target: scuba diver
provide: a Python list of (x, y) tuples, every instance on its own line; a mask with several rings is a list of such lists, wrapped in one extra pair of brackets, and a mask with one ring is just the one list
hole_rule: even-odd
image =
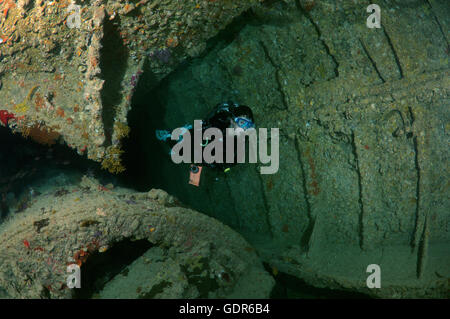
[[(233, 128), (235, 133), (234, 140), (240, 132), (243, 132), (255, 128), (253, 113), (249, 106), (241, 105), (234, 102), (218, 103), (212, 112), (208, 115), (206, 119), (202, 121), (202, 129), (201, 136), (203, 136), (204, 131), (210, 128), (217, 128), (222, 132), (223, 140), (223, 158), (226, 159), (226, 140), (227, 128)], [(226, 174), (237, 162), (237, 153), (235, 149), (234, 155), (234, 161), (231, 163), (222, 162), (224, 163), (206, 163), (203, 158), (201, 163), (191, 165), (190, 174), (190, 179), (189, 183), (196, 186), (199, 186), (201, 172), (204, 167), (208, 167), (225, 172)], [(181, 135), (178, 141), (171, 139), (171, 133), (166, 130), (156, 130), (156, 135), (157, 139), (169, 143), (171, 148), (183, 139)], [(182, 129), (189, 132), (193, 137), (194, 129), (191, 125), (185, 125)], [(203, 150), (211, 140), (203, 140), (201, 145)], [(235, 139), (234, 144), (235, 148), (237, 144)], [(192, 147), (195, 145), (192, 142)]]

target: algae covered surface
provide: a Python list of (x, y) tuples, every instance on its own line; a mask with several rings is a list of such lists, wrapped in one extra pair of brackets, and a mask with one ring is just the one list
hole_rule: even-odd
[[(377, 1), (382, 13), (380, 28), (367, 28), (367, 1), (297, 0), (254, 1), (244, 0), (197, 0), (85, 1), (0, 0), (0, 235), (0, 298), (294, 298), (317, 297), (448, 298), (450, 272), (449, 131), (450, 87), (449, 72), (450, 4), (446, 0)], [(279, 168), (275, 174), (260, 175), (261, 163), (241, 163), (225, 173), (204, 167), (199, 188), (189, 184), (189, 165), (173, 163), (168, 146), (155, 138), (155, 130), (176, 128), (205, 117), (215, 105), (232, 100), (252, 107), (256, 128), (279, 128)], [(74, 264), (82, 270), (82, 289), (67, 288), (67, 266)], [(381, 266), (381, 288), (369, 288), (366, 282), (369, 264)]]

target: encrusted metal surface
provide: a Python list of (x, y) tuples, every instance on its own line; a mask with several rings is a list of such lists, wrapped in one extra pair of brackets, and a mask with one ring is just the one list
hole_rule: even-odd
[(0, 4), (0, 109), (3, 113), (1, 125), (8, 125), (13, 129), (44, 143), (52, 144), (61, 139), (80, 154), (86, 153), (89, 159), (102, 162), (104, 168), (116, 173), (124, 169), (120, 161), (121, 139), (128, 134), (127, 116), (134, 90), (142, 73), (149, 72), (153, 74), (156, 82), (167, 74), (181, 61), (190, 56), (197, 56), (205, 47), (205, 41), (216, 34), (235, 17), (258, 1), (244, 0), (222, 1), (201, 0), (195, 1), (166, 0), (116, 1), (82, 1), (76, 4), (66, 0), (55, 1), (31, 0), (2, 0)]

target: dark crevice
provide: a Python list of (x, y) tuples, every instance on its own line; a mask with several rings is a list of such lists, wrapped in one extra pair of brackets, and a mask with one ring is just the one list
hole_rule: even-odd
[[(417, 136), (414, 136), (413, 139), (414, 148), (414, 152), (415, 168), (417, 173), (416, 190), (416, 197), (415, 220), (415, 224), (413, 237), (411, 243), (413, 249), (416, 247), (419, 240), (419, 236), (420, 230), (419, 231), (420, 223), (420, 201), (421, 203), (420, 195), (421, 175), (421, 171), (419, 163), (419, 158), (418, 156), (419, 154)], [(411, 120), (411, 125), (413, 125), (415, 118), (411, 107), (408, 108)]]
[(417, 255), (416, 276), (419, 280), (421, 278), (424, 271), (426, 257), (425, 252), (427, 244), (427, 234), (426, 236), (427, 228), (427, 219), (425, 219), (425, 222), (421, 236), (418, 247)]
[(399, 79), (402, 79), (404, 75), (403, 76), (403, 71), (401, 66), (399, 58), (396, 51), (388, 34), (384, 26), (382, 26), (382, 29), (390, 47), (393, 53), (396, 64), (398, 68), (399, 74)]
[(110, 280), (124, 271), (126, 267), (133, 263), (137, 259), (153, 246), (148, 240), (143, 240), (133, 241), (129, 239), (125, 239), (115, 244), (105, 252), (102, 253), (96, 252), (89, 256), (85, 264), (81, 265), (81, 288), (75, 289), (73, 297), (77, 299), (90, 299), (96, 296)]
[(258, 175), (260, 184), (265, 211), (264, 215), (266, 220), (266, 224), (267, 224), (269, 230), (270, 238), (274, 238), (272, 222), (271, 224), (270, 220), (270, 216), (269, 218), (270, 212), (269, 205), (264, 187), (262, 176), (257, 172), (256, 174)]
[(296, 0), (296, 5), (298, 9), (310, 22), (314, 28), (317, 34), (319, 40), (323, 45), (327, 54), (332, 60), (335, 65), (334, 71), (336, 79), (338, 76), (339, 78), (339, 64), (337, 61), (336, 57), (332, 54), (330, 49), (326, 42), (322, 39), (322, 33), (318, 25), (314, 21), (310, 14), (302, 6), (300, 2), (300, 0)]
[[(368, 295), (350, 290), (351, 289), (339, 289), (319, 288), (311, 285), (297, 277), (283, 272), (279, 272), (273, 276), (275, 284), (270, 296), (271, 299), (368, 299), (373, 298)], [(264, 263), (265, 270), (272, 274), (274, 269), (268, 264)]]
[(362, 196), (362, 178), (359, 163), (359, 158), (356, 145), (354, 132), (352, 131), (351, 137), (352, 149), (353, 154), (355, 162), (357, 175), (358, 177), (358, 203), (360, 208), (359, 221), (359, 245), (361, 249), (364, 249), (364, 219), (365, 215), (364, 204)]
[(369, 53), (365, 45), (361, 39), (359, 39), (359, 41), (366, 55), (370, 61), (372, 65), (378, 76), (382, 82), (383, 83), (385, 83), (385, 81), (378, 68), (375, 62)]
[(102, 41), (102, 48), (100, 52), (101, 57), (100, 62), (101, 73), (100, 77), (105, 81), (101, 94), (101, 98), (103, 106), (102, 113), (102, 119), (104, 127), (105, 137), (105, 146), (110, 146), (112, 142), (113, 126), (115, 121), (116, 109), (121, 102), (122, 101), (121, 84), (126, 72), (128, 57), (129, 53), (127, 47), (124, 45), (119, 33), (118, 23), (107, 20), (104, 26), (104, 37)]
[[(167, 111), (163, 103), (156, 94), (156, 89), (152, 85), (157, 81), (155, 74), (149, 71), (145, 71), (141, 76), (136, 87), (131, 103), (132, 107), (128, 113), (128, 124), (130, 128), (129, 136), (122, 140), (124, 152), (122, 159), (127, 169), (123, 182), (129, 187), (139, 191), (146, 191), (151, 188), (162, 188), (162, 183), (163, 177), (161, 173), (163, 166), (163, 161), (155, 156), (149, 156), (141, 146), (146, 145), (152, 150), (154, 154), (169, 154), (165, 150), (163, 145), (155, 138), (148, 138), (148, 132), (149, 128), (158, 128), (159, 123), (165, 116)], [(150, 63), (148, 59), (144, 63), (143, 70), (150, 70)]]
[(308, 225), (306, 229), (301, 238), (300, 243), (303, 249), (309, 249), (312, 235), (315, 224), (315, 219), (312, 215), (311, 206), (308, 196), (308, 193), (306, 177), (306, 173), (303, 160), (301, 154), (298, 139), (297, 137), (295, 143), (295, 148), (297, 153), (298, 161), (299, 161), (302, 175), (302, 185), (305, 203), (306, 204), (308, 221)]
[(435, 20), (443, 37), (446, 43), (448, 49), (450, 46), (447, 38), (443, 28), (437, 17), (429, 0), (424, 0), (428, 5), (430, 9), (433, 14)]
[(264, 41), (259, 41), (260, 44), (267, 59), (272, 66), (275, 70), (275, 77), (277, 84), (277, 89), (281, 96), (282, 104), (283, 102), (283, 107), (275, 107), (278, 109), (283, 110), (287, 110), (288, 108), (288, 104), (286, 95), (283, 90), (283, 86), (281, 81), (280, 72), (280, 67), (278, 66), (270, 55), (268, 50), (266, 46), (263, 42)]
[(106, 184), (115, 181), (115, 177), (102, 170), (99, 164), (87, 159), (86, 156), (79, 156), (76, 151), (58, 143), (51, 146), (39, 144), (30, 138), (25, 138), (21, 133), (13, 133), (10, 129), (0, 125), (0, 144), (2, 148), (0, 152), (0, 225), (4, 218), (8, 218), (33, 204), (34, 198), (29, 192), (36, 187), (39, 189), (41, 182), (52, 179), (61, 174), (72, 180), (79, 181), (83, 173), (89, 172), (96, 175), (97, 178)]

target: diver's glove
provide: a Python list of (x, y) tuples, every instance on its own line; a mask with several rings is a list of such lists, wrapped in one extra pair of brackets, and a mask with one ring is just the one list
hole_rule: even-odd
[(181, 142), (183, 139), (183, 135), (187, 132), (192, 129), (192, 125), (188, 124), (186, 124), (181, 128), (181, 132), (179, 136), (178, 142)]
[(187, 131), (192, 129), (193, 128), (191, 124), (186, 124), (182, 127), (182, 131), (181, 135), (182, 135), (187, 132)]
[[(169, 131), (165, 130), (157, 130), (155, 131), (156, 135), (156, 138), (161, 141), (165, 141), (164, 142), (171, 138), (171, 134)], [(182, 135), (184, 134), (191, 129), (192, 129), (192, 125), (188, 124), (185, 124), (181, 129), (181, 133), (179, 138), (178, 141), (179, 142), (183, 139)]]
[(171, 137), (171, 133), (169, 131), (165, 130), (157, 130), (155, 131), (156, 135), (156, 138), (161, 141), (165, 141)]

